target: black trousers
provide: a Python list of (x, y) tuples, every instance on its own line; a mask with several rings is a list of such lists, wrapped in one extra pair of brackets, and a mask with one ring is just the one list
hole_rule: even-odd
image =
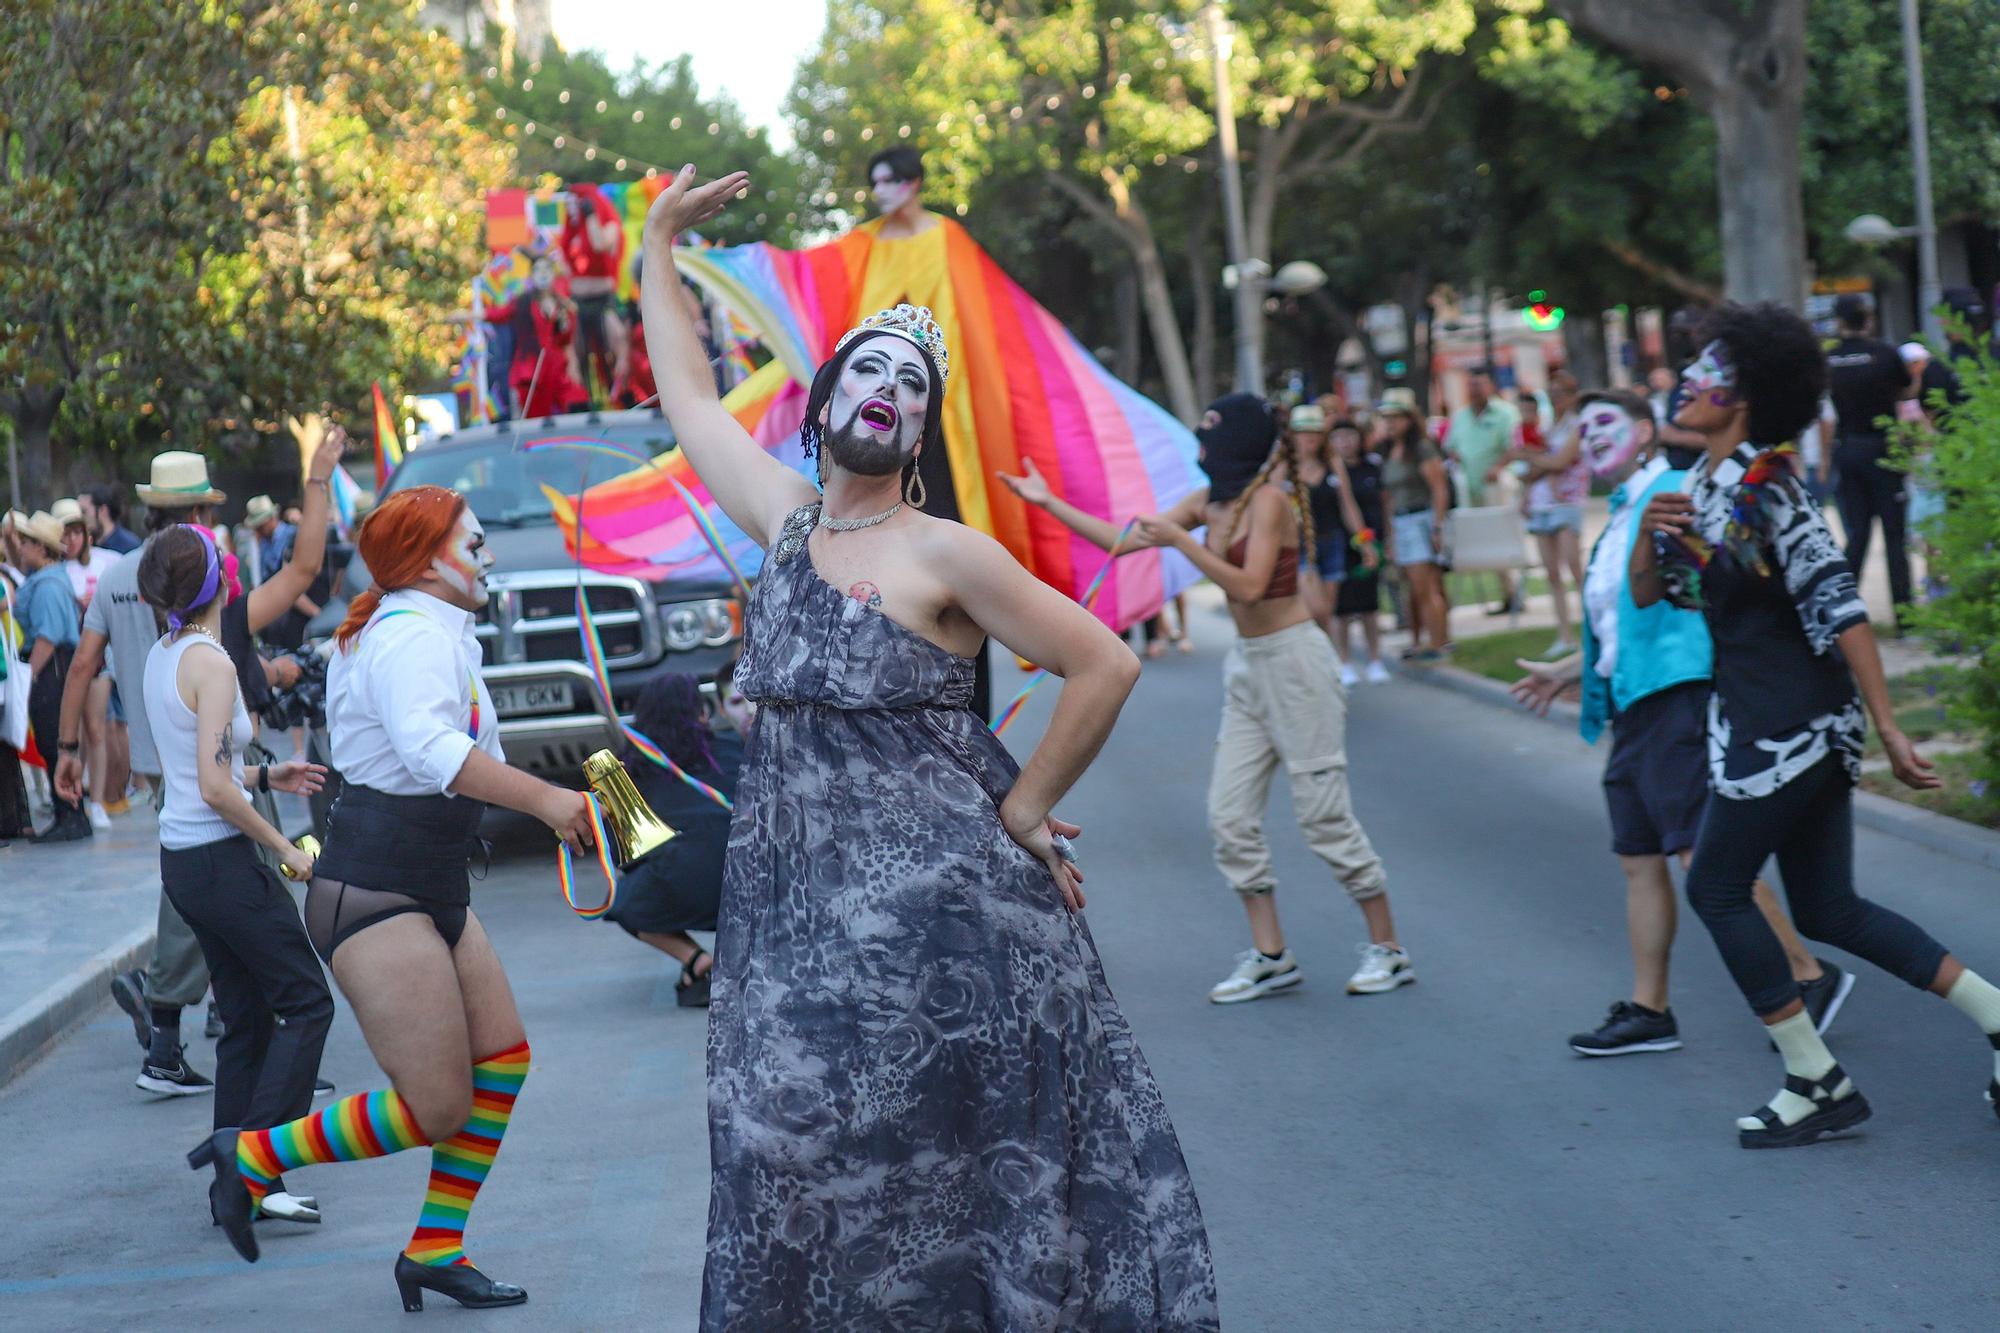
[(161, 851), (163, 889), (192, 931), (208, 963), (219, 1012), (227, 1030), (216, 1047), (214, 1126), (263, 1129), (295, 1119), (309, 1111), (321, 1055), (334, 1012), (331, 994), (293, 900), (277, 873), (261, 863), (248, 836), (239, 835), (193, 848)]
[(1931, 985), (1946, 954), (1944, 947), (1906, 917), (1856, 895), (1853, 883), (1852, 789), (1839, 755), (1831, 754), (1768, 797), (1742, 801), (1711, 795), (1697, 835), (1685, 886), (1690, 905), (1710, 932), (1730, 972), (1754, 1012), (1763, 1017), (1788, 1006), (1800, 993), (1778, 940), (1752, 900), (1752, 885), (1767, 860), (1775, 853), (1792, 919), (1803, 937), (1839, 947), (1922, 989)]
[(1842, 437), (1834, 456), (1838, 471), (1836, 502), (1847, 537), (1845, 555), (1859, 581), (1871, 545), (1872, 525), (1880, 520), (1893, 602), (1899, 607), (1910, 603), (1911, 579), (1906, 542), (1906, 475), (1883, 464), (1887, 443), (1883, 435)]
[[(30, 691), (28, 713), (36, 745), (49, 766), (50, 784), (56, 824), (66, 824), (85, 819), (81, 806), (64, 800), (53, 791), (54, 770), (59, 754), (60, 717), (62, 696), (74, 648), (68, 645), (55, 648), (53, 655), (33, 679)], [(10, 669), (27, 670), (26, 663), (17, 663)]]

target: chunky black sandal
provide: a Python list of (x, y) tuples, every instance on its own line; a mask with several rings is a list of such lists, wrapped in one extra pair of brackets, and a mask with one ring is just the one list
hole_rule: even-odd
[(707, 973), (696, 974), (694, 967), (704, 956), (710, 956), (698, 946), (695, 954), (683, 965), (681, 975), (676, 987), (676, 1002), (679, 1007), (709, 1007), (711, 1000), (711, 984), (713, 964)]
[(1868, 1101), (1850, 1084), (1849, 1094), (1836, 1100), (1834, 1092), (1848, 1078), (1836, 1063), (1822, 1079), (1812, 1080), (1788, 1074), (1785, 1081), (1785, 1089), (1814, 1103), (1816, 1109), (1798, 1123), (1787, 1125), (1769, 1105), (1758, 1108), (1752, 1115), (1764, 1125), (1762, 1130), (1739, 1129), (1739, 1145), (1746, 1149), (1783, 1148), (1810, 1144), (1825, 1136), (1846, 1130), (1868, 1119), (1873, 1113)]

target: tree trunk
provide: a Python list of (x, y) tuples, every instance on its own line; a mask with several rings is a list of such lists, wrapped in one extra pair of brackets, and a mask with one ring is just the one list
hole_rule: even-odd
[(1115, 352), (1113, 373), (1125, 383), (1135, 385), (1140, 383), (1142, 346), (1141, 314), (1138, 282), (1133, 266), (1128, 264), (1121, 269), (1114, 284)]
[(1133, 234), (1131, 238), (1141, 294), (1147, 315), (1154, 348), (1168, 396), (1168, 407), (1183, 423), (1191, 426), (1199, 420), (1201, 411), (1194, 388), (1186, 348), (1178, 325), (1164, 268), (1149, 228), (1143, 235)]
[(54, 497), (52, 471), (51, 428), (62, 398), (61, 390), (32, 390), (19, 392), (8, 400), (7, 409), (14, 425), (19, 473), (13, 480), (16, 496), (16, 507), (31, 511), (46, 508)]
[(1205, 213), (1198, 225), (1190, 229), (1185, 246), (1189, 287), (1194, 303), (1192, 370), (1197, 402), (1205, 406), (1217, 398), (1215, 365), (1218, 331), (1213, 268), (1205, 242), (1208, 218)]
[(1775, 301), (1797, 310), (1806, 296), (1805, 239), (1799, 159), (1799, 141), (1803, 117), (1803, 42), (1777, 65), (1777, 77), (1767, 76), (1772, 64), (1749, 58), (1737, 62), (1751, 66), (1753, 73), (1715, 92), (1709, 102), (1717, 133), (1717, 169), (1726, 294), (1737, 301)]
[(1610, 381), (1602, 320), (1598, 315), (1572, 311), (1567, 313), (1563, 326), (1566, 367), (1584, 388), (1591, 388), (1608, 385)]

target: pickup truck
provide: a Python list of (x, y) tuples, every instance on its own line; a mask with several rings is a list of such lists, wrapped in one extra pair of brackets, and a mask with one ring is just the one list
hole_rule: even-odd
[[(657, 409), (568, 415), (464, 429), (411, 450), (389, 480), (382, 496), (419, 484), (445, 485), (463, 494), (487, 532), (487, 547), (496, 558), (488, 605), (475, 617), (485, 653), (484, 682), (499, 719), (503, 745), (510, 764), (553, 781), (577, 784), (584, 758), (600, 748), (618, 748), (619, 729), (600, 701), (584, 659), (573, 597), (581, 576), (604, 651), (616, 712), (629, 722), (637, 695), (649, 681), (664, 673), (692, 673), (707, 682), (737, 653), (743, 610), (730, 582), (671, 578), (655, 582), (582, 569), (568, 553), (540, 484), (570, 495), (618, 475), (673, 446), (671, 428)], [(630, 467), (603, 453), (550, 448), (529, 452), (523, 447), (550, 437), (585, 437), (630, 453)], [(350, 596), (368, 585), (368, 575), (357, 555), (344, 574), (342, 591)]]

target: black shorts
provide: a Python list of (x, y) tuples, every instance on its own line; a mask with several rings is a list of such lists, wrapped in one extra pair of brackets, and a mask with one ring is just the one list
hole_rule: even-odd
[(1612, 830), (1612, 852), (1622, 856), (1674, 854), (1692, 847), (1709, 794), (1706, 730), (1709, 683), (1704, 681), (1683, 684), (1642, 698), (1613, 720), (1613, 748), (1602, 779)]

